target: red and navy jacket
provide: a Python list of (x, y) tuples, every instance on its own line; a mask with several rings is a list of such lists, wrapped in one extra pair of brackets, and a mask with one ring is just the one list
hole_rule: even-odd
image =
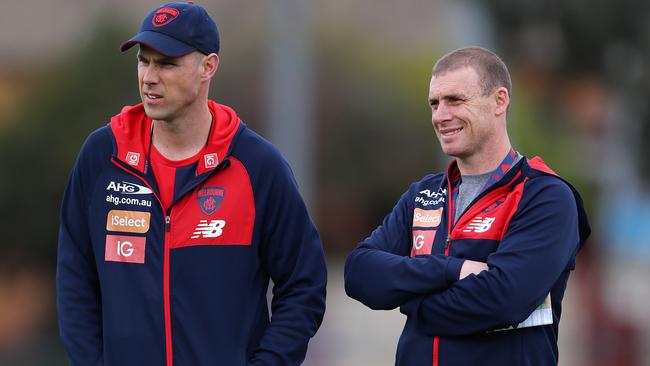
[[(142, 105), (124, 108), (108, 125), (92, 133), (84, 144), (73, 169), (62, 204), (57, 265), (57, 304), (61, 337), (74, 365), (134, 366), (151, 365), (182, 366), (219, 365), (298, 365), (304, 360), (309, 340), (320, 326), (325, 308), (326, 269), (321, 241), (300, 195), (291, 170), (276, 148), (246, 127), (233, 110), (209, 100), (214, 123), (203, 156), (193, 165), (177, 169), (173, 204), (166, 210), (161, 206), (158, 189), (148, 158), (151, 145), (151, 120), (145, 115)], [(270, 318), (266, 298), (269, 279), (274, 283)]]
[[(557, 337), (562, 300), (570, 272), (575, 267), (576, 255), (591, 232), (580, 196), (572, 186), (557, 176), (539, 157), (529, 160), (524, 157), (499, 180), (475, 198), (453, 225), (454, 197), (460, 177), (455, 161), (445, 174), (429, 175), (412, 185), (379, 227), (350, 254), (345, 264), (345, 287), (347, 294), (373, 309), (399, 309), (408, 317), (397, 347), (396, 365), (512, 365), (555, 365), (558, 361)], [(521, 323), (548, 298), (550, 293), (552, 316), (547, 325), (520, 327)], [(464, 259), (486, 262), (490, 270), (458, 280)]]

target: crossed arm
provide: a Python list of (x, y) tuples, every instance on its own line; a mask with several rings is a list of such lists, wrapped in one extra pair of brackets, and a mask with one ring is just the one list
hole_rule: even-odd
[(393, 309), (400, 306), (409, 300), (448, 288), (453, 283), (472, 274), (477, 274), (488, 268), (484, 263), (445, 256), (441, 254), (410, 257), (409, 252), (411, 247), (410, 218), (408, 212), (413, 210), (408, 204), (409, 196), (408, 191), (400, 199), (392, 211), (380, 226), (349, 255), (345, 267), (345, 285), (346, 293), (372, 309)]
[(394, 210), (379, 228), (350, 255), (346, 264), (346, 290), (348, 295), (375, 309), (391, 309), (398, 306), (408, 317), (415, 317), (422, 330), (432, 335), (449, 336), (464, 335), (517, 324), (525, 319), (543, 300), (563, 274), (569, 270), (579, 242), (576, 204), (572, 193), (566, 185), (557, 180), (557, 185), (549, 182), (528, 187), (528, 195), (520, 206), (497, 250), (483, 263), (438, 255), (407, 257), (408, 252), (393, 243), (409, 244), (409, 223)]

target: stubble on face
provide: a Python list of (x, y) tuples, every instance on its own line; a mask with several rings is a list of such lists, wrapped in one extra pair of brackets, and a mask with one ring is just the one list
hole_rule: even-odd
[(197, 102), (200, 84), (198, 78), (200, 59), (199, 54), (195, 52), (181, 57), (169, 58), (146, 47), (141, 47), (138, 57), (138, 74), (140, 94), (147, 116), (153, 120), (172, 122), (190, 111), (193, 104)]
[(430, 85), (429, 100), (432, 111), (432, 122), (436, 135), (445, 154), (456, 157), (461, 157), (471, 154), (477, 142), (476, 132), (480, 127), (485, 114), (484, 101), (481, 97), (482, 91), (479, 85), (478, 75), (472, 68), (463, 68), (432, 77)]

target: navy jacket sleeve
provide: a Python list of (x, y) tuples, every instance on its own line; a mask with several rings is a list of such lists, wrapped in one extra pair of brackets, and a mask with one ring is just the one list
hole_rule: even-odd
[(506, 233), (497, 250), (489, 256), (487, 262), (489, 270), (476, 275), (471, 275), (455, 283), (448, 289), (414, 299), (403, 306), (401, 311), (410, 317), (416, 317), (418, 325), (428, 334), (439, 336), (460, 336), (515, 325), (526, 319), (544, 299), (563, 272), (569, 269), (579, 246), (578, 221), (578, 211), (572, 191), (564, 182), (554, 177), (544, 176), (527, 182), (522, 199)]
[(408, 191), (404, 193), (392, 211), (372, 234), (355, 248), (346, 261), (344, 278), (346, 294), (373, 309), (387, 310), (396, 308), (412, 298), (445, 288), (458, 279), (463, 260), (441, 255), (423, 255), (415, 257), (409, 257), (412, 243), (411, 235), (412, 205), (416, 186), (412, 185)]
[(265, 215), (263, 237), (264, 244), (261, 250), (262, 264), (269, 273), (274, 284), (271, 308), (271, 320), (263, 335), (252, 359), (249, 365), (300, 365), (305, 357), (309, 340), (313, 337), (320, 325), (324, 317), (327, 275), (321, 240), (299, 193), (298, 188), (288, 165), (278, 154), (266, 163), (265, 173), (269, 191)]
[(87, 221), (87, 199), (91, 193), (91, 187), (95, 183), (91, 171), (90, 151), (94, 134), (87, 140), (77, 159), (64, 194), (61, 210), (57, 257), (56, 294), (58, 318), (61, 338), (69, 355), (72, 365), (101, 365), (102, 353), (102, 338), (101, 305), (97, 273), (91, 243)]

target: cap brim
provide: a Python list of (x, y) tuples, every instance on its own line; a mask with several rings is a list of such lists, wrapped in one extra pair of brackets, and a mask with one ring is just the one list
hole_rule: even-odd
[(152, 31), (142, 31), (129, 40), (122, 44), (120, 48), (122, 52), (127, 50), (137, 44), (140, 44), (146, 46), (163, 55), (170, 57), (179, 57), (196, 50), (195, 48), (164, 34)]

